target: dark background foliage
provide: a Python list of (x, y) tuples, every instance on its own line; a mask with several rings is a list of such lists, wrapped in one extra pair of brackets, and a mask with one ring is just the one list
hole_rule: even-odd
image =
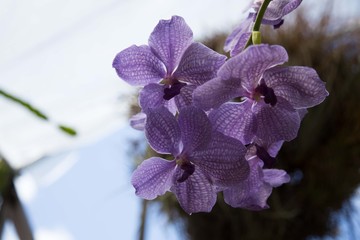
[[(322, 80), (326, 82), (326, 87), (330, 95), (322, 104), (309, 110), (303, 121), (297, 138), (289, 143), (285, 143), (277, 158), (276, 168), (285, 169), (292, 177), (292, 181), (274, 190), (268, 201), (270, 209), (257, 212), (232, 208), (224, 203), (220, 195), (212, 213), (200, 213), (189, 215), (185, 214), (178, 204), (173, 194), (169, 193), (157, 199), (161, 206), (163, 213), (167, 214), (173, 223), (181, 223), (181, 233), (184, 239), (202, 240), (269, 239), (305, 239), (309, 237), (337, 236), (338, 228), (337, 216), (351, 212), (352, 207), (349, 200), (355, 192), (360, 182), (360, 67), (360, 28), (354, 24), (340, 25), (331, 19), (329, 14), (325, 14), (319, 21), (310, 23), (303, 12), (299, 12), (293, 21), (289, 22), (285, 21), (284, 26), (277, 30), (265, 27), (263, 31), (264, 43), (278, 44), (283, 46), (287, 49), (289, 56), (288, 65), (298, 65), (312, 67), (316, 69)], [(221, 53), (226, 34), (220, 34), (212, 38), (205, 40), (204, 44)]]

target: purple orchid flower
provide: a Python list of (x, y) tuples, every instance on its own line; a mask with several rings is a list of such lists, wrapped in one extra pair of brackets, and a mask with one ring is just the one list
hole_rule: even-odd
[[(256, 16), (264, 0), (256, 0), (251, 6), (254, 12), (250, 12), (246, 19), (228, 36), (225, 42), (224, 49), (226, 52), (230, 52), (230, 56), (234, 56), (238, 54), (243, 51), (251, 35), (252, 29), (253, 24), (256, 18)], [(283, 17), (291, 12), (297, 8), (301, 4), (302, 0), (272, 0), (268, 6), (265, 12), (264, 16), (262, 20), (262, 24), (271, 25), (275, 28), (279, 28), (284, 22)]]
[(269, 208), (267, 204), (267, 198), (272, 194), (272, 189), (290, 181), (290, 176), (285, 171), (277, 169), (263, 169), (267, 166), (263, 163), (271, 158), (274, 159), (283, 142), (275, 142), (277, 143), (267, 145), (267, 147), (256, 144), (249, 146), (246, 157), (250, 167), (250, 173), (248, 178), (237, 185), (224, 190), (224, 201), (232, 207), (243, 208), (251, 210), (261, 210)]
[(196, 212), (210, 212), (215, 203), (217, 192), (222, 190), (230, 186), (234, 186), (248, 177), (249, 171), (249, 167), (247, 162), (244, 157), (246, 149), (239, 141), (212, 130), (212, 126), (205, 113), (201, 110), (192, 106), (182, 108), (179, 114), (178, 119), (164, 107), (159, 107), (148, 112), (145, 134), (151, 147), (158, 153), (174, 155), (174, 160), (169, 161), (158, 157), (153, 157), (146, 160), (134, 171), (132, 178), (132, 183), (138, 196), (149, 200), (153, 199), (169, 190), (175, 194), (182, 208), (189, 214)]
[[(282, 64), (288, 60), (288, 55), (283, 47), (276, 45), (262, 44), (251, 46), (241, 53), (227, 61), (219, 70), (217, 77), (198, 87), (193, 94), (194, 105), (206, 110), (217, 108), (210, 112), (209, 117), (215, 129), (227, 135), (238, 139), (244, 144), (249, 144), (256, 138), (269, 143), (280, 141), (290, 141), (296, 137), (300, 124), (301, 117), (306, 113), (305, 109), (316, 105), (322, 102), (328, 94), (325, 88), (325, 84), (320, 79), (315, 70), (311, 68), (298, 66), (290, 67), (281, 67), (276, 65)], [(239, 97), (241, 98), (241, 102), (226, 102)]]
[[(196, 86), (200, 85), (216, 76), (216, 72), (225, 61), (226, 57), (208, 48), (200, 43), (193, 42), (193, 33), (182, 17), (174, 16), (169, 20), (161, 20), (150, 35), (147, 45), (138, 46), (134, 45), (118, 53), (113, 62), (113, 67), (116, 69), (118, 76), (130, 84), (137, 86), (144, 86), (140, 93), (139, 100), (139, 104), (145, 114), (148, 109), (164, 106), (168, 108), (173, 113), (183, 107), (191, 104), (191, 99), (192, 93)], [(144, 126), (145, 120), (144, 114), (139, 114), (131, 121), (131, 125), (141, 129)]]

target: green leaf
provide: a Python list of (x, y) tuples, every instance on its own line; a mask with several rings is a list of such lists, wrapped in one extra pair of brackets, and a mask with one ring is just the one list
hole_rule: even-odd
[(38, 117), (44, 120), (48, 120), (48, 118), (46, 115), (36, 108), (29, 103), (9, 93), (5, 92), (5, 91), (0, 89), (0, 95), (2, 95), (8, 99), (12, 101), (21, 105), (27, 109), (32, 113)]
[[(38, 109), (33, 106), (29, 103), (5, 91), (0, 89), (0, 95), (2, 95), (6, 98), (24, 107), (36, 116), (44, 120), (49, 121), (49, 118), (42, 112)], [(77, 131), (70, 127), (62, 125), (58, 125), (58, 128), (65, 133), (71, 136), (75, 136), (77, 135)]]
[(58, 125), (58, 128), (67, 134), (71, 136), (76, 136), (77, 134), (76, 130), (73, 129), (73, 128), (66, 126), (62, 125)]

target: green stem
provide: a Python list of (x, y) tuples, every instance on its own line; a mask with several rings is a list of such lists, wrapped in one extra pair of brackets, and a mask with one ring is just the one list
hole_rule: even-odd
[(145, 233), (146, 223), (148, 208), (148, 200), (143, 199), (142, 202), (142, 206), (141, 219), (139, 231), (139, 240), (145, 240)]
[[(260, 32), (260, 28), (262, 21), (263, 18), (266, 10), (268, 6), (271, 1), (272, 0), (264, 0), (258, 12), (257, 13), (254, 25), (253, 24), (252, 32)], [(252, 37), (251, 35), (245, 47), (246, 48), (252, 44), (253, 42)]]
[(272, 0), (264, 0), (257, 14), (253, 28), (253, 31), (260, 31), (260, 28), (262, 21), (263, 18), (266, 10), (268, 6), (271, 1)]

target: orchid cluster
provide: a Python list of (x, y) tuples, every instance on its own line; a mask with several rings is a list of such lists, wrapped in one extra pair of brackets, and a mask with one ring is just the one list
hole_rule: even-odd
[(226, 203), (232, 206), (252, 210), (268, 209), (267, 200), (274, 188), (290, 181), (289, 175), (283, 170), (273, 168), (275, 163), (275, 158), (284, 141), (292, 141), (297, 135), (301, 121), (309, 108), (322, 102), (328, 94), (323, 83), (313, 68), (299, 66), (282, 66), (289, 58), (283, 46), (263, 44), (259, 38), (259, 25), (269, 24), (277, 28), (284, 22), (283, 17), (300, 5), (301, 0), (266, 0), (253, 2), (248, 18), (227, 37), (224, 49), (230, 52), (230, 58), (213, 51), (202, 44), (193, 41), (193, 33), (182, 17), (174, 16), (169, 20), (161, 20), (151, 34), (147, 45), (138, 46), (133, 45), (117, 54), (112, 64), (119, 77), (131, 85), (142, 86), (139, 96), (139, 104), (142, 111), (131, 118), (131, 126), (137, 129), (144, 130), (147, 141), (153, 150), (160, 154), (168, 154), (172, 156), (172, 160), (157, 157), (152, 157), (142, 162), (134, 172), (131, 181), (139, 197), (150, 200), (169, 191), (175, 194), (182, 208), (189, 214), (197, 212), (210, 212), (216, 201), (218, 193), (221, 192)]

